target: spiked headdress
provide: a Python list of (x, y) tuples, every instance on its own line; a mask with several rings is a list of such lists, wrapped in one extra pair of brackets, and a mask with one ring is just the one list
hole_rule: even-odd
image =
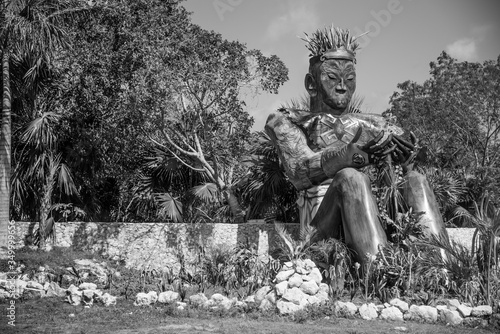
[(355, 40), (363, 35), (354, 37), (349, 33), (351, 31), (332, 26), (330, 28), (326, 27), (323, 29), (319, 29), (313, 33), (311, 37), (305, 32), (305, 38), (300, 38), (305, 41), (307, 49), (311, 52), (310, 57), (310, 65), (320, 61), (322, 62), (328, 59), (343, 59), (352, 61), (356, 64), (356, 51), (359, 47), (359, 43)]

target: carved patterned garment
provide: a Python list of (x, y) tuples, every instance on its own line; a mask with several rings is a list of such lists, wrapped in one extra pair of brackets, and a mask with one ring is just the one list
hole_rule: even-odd
[(404, 131), (399, 127), (390, 123), (380, 115), (369, 114), (349, 113), (338, 117), (327, 114), (320, 114), (309, 119), (302, 125), (308, 135), (310, 142), (310, 147), (316, 152), (327, 147), (333, 147), (340, 150), (341, 148), (350, 143), (358, 131), (359, 127), (363, 127), (363, 132), (357, 144), (363, 145), (377, 136), (382, 130), (386, 131), (384, 137), (392, 133), (399, 135), (403, 135)]
[[(327, 114), (316, 115), (307, 117), (306, 113), (298, 114), (296, 110), (289, 113), (290, 121), (302, 128), (308, 139), (308, 145), (314, 152), (318, 152), (327, 147), (332, 147), (337, 150), (341, 150), (346, 145), (350, 143), (361, 126), (364, 129), (358, 142), (361, 146), (376, 137), (384, 129), (387, 137), (391, 132), (397, 135), (401, 135), (405, 132), (400, 128), (389, 122), (380, 115), (352, 113), (337, 117)], [(312, 186), (299, 192), (297, 203), (299, 209), (299, 213), (301, 226), (308, 225), (314, 217), (332, 180), (328, 179), (319, 184)]]

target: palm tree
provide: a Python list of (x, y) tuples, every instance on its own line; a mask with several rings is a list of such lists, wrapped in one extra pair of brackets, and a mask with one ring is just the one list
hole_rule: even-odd
[(59, 151), (57, 133), (56, 129), (61, 119), (60, 113), (44, 111), (24, 128), (20, 137), (20, 141), (15, 153), (17, 157), (12, 179), (12, 204), (22, 214), (26, 215), (30, 218), (39, 222), (38, 235), (40, 249), (45, 249), (45, 241), (54, 226), (53, 212), (55, 207), (59, 207), (61, 202), (71, 200), (72, 196), (78, 196), (78, 192), (74, 183), (71, 171), (64, 161), (62, 155)]
[(245, 158), (245, 163), (249, 164), (249, 171), (246, 176), (239, 181), (238, 185), (242, 190), (243, 198), (248, 206), (248, 218), (274, 216), (278, 221), (291, 222), (293, 218), (298, 216), (296, 206), (297, 194), (296, 190), (285, 174), (284, 169), (280, 163), (277, 151), (273, 145), (270, 138), (265, 132), (259, 131), (254, 135), (254, 139), (248, 157)]
[[(76, 0), (1, 0), (0, 7), (0, 43), (2, 59), (2, 116), (0, 142), (0, 249), (7, 246), (7, 239), (10, 203), (11, 153), (11, 122), (12, 102), (11, 85), (14, 78), (28, 86), (35, 81), (41, 69), (51, 63), (51, 59), (59, 49), (68, 45), (66, 35), (65, 24), (68, 17), (79, 11), (88, 8), (87, 2)], [(13, 55), (30, 55), (31, 65), (27, 72), (23, 73), (21, 77), (11, 78), (11, 64)]]

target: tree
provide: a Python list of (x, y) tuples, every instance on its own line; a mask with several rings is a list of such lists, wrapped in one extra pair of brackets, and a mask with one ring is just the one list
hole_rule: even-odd
[[(63, 27), (66, 19), (74, 13), (87, 7), (87, 2), (75, 0), (2, 0), (0, 4), (1, 13), (0, 20), (0, 43), (2, 58), (2, 119), (0, 145), (0, 247), (7, 246), (7, 226), (9, 219), (11, 163), (11, 123), (12, 101), (11, 82), (17, 79), (28, 85), (34, 81), (41, 68), (51, 63), (51, 60), (56, 52), (67, 45), (65, 38), (65, 31)], [(13, 56), (31, 60), (31, 67), (23, 74), (22, 78), (12, 78), (10, 66)]]
[(160, 112), (152, 115), (152, 122), (158, 125), (154, 134), (150, 136), (150, 140), (167, 151), (181, 163), (194, 171), (204, 174), (210, 182), (198, 186), (194, 191), (203, 197), (210, 198), (209, 194), (222, 194), (229, 205), (233, 216), (238, 221), (243, 220), (243, 213), (233, 187), (241, 158), (250, 135), (250, 129), (253, 121), (245, 110), (245, 105), (239, 95), (243, 88), (250, 87), (275, 93), (287, 77), (287, 69), (276, 56), (265, 57), (259, 50), (247, 50), (244, 44), (225, 40), (218, 34), (204, 30), (195, 25), (190, 25), (185, 32), (186, 36), (179, 46), (179, 59), (172, 61), (164, 57), (160, 58), (162, 64), (170, 70), (170, 83), (167, 90), (168, 102), (161, 106)]
[(129, 0), (117, 2), (109, 2), (107, 6), (87, 19), (74, 22), (71, 33), (74, 47), (66, 51), (58, 60), (58, 65), (65, 90), (65, 111), (62, 141), (68, 163), (74, 172), (75, 180), (81, 187), (81, 198), (90, 219), (109, 220), (122, 220), (126, 218), (142, 219), (139, 215), (131, 213), (127, 218), (126, 208), (136, 208), (135, 204), (129, 206), (133, 193), (140, 188), (137, 183), (142, 181), (154, 169), (147, 166), (142, 170), (142, 164), (154, 151), (148, 137), (155, 125), (150, 114), (158, 113), (161, 107), (169, 102), (168, 91), (172, 76), (169, 64), (182, 58), (178, 46), (184, 42), (186, 28), (189, 24), (189, 13), (175, 1), (151, 0)]
[(469, 188), (473, 193), (473, 197), (478, 200), (484, 191), (498, 188), (499, 181), (498, 174), (500, 127), (500, 57), (495, 61), (486, 61), (482, 63), (470, 62), (459, 62), (443, 52), (435, 62), (430, 62), (431, 77), (421, 85), (410, 81), (398, 84), (399, 91), (393, 94), (390, 101), (391, 107), (385, 112), (385, 116), (395, 116), (403, 127), (414, 132), (429, 149), (429, 164), (440, 169), (458, 170), (462, 176), (462, 180), (470, 185), (476, 185)]

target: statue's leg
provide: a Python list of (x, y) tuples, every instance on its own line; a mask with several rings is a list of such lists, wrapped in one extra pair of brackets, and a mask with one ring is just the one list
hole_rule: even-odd
[(413, 208), (413, 212), (424, 212), (423, 216), (420, 219), (420, 224), (424, 227), (424, 235), (428, 237), (431, 235), (448, 237), (442, 217), (434, 194), (429, 185), (427, 180), (424, 175), (414, 171), (412, 171), (407, 174), (403, 192), (406, 203)]
[(342, 227), (344, 234), (346, 243), (350, 248), (356, 252), (356, 256), (358, 261), (364, 262), (367, 253), (374, 255), (378, 253), (378, 245), (385, 245), (387, 241), (385, 233), (379, 221), (377, 205), (371, 191), (370, 181), (367, 175), (351, 168), (345, 168), (337, 173), (324, 197), (316, 215), (311, 223), (324, 237), (330, 237), (339, 238)]

